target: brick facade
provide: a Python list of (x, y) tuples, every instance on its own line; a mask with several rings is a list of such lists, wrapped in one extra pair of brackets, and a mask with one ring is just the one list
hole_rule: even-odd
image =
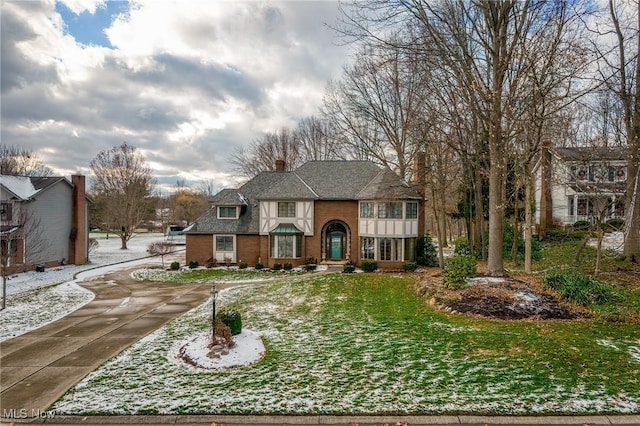
[(186, 234), (186, 260), (187, 264), (191, 261), (197, 261), (199, 264), (204, 265), (214, 256), (213, 249), (213, 235), (202, 235)]

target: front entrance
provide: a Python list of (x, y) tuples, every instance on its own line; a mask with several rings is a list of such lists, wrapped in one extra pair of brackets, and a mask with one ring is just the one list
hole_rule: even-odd
[(342, 261), (349, 259), (349, 229), (347, 225), (340, 221), (331, 221), (326, 224), (322, 234), (323, 238), (322, 261)]
[(343, 242), (345, 238), (345, 234), (341, 232), (333, 232), (329, 234), (329, 240), (330, 248), (329, 255), (330, 259), (334, 260), (338, 260), (344, 258), (343, 247), (344, 246)]

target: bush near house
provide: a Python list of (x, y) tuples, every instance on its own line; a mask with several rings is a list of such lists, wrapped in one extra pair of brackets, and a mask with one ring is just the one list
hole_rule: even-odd
[(421, 238), (418, 238), (417, 243), (416, 252), (417, 250), (417, 256), (416, 258), (417, 264), (426, 266), (430, 267), (434, 267), (438, 265), (438, 261), (435, 244), (430, 236), (426, 236)]
[(465, 279), (476, 275), (477, 271), (477, 261), (475, 257), (467, 254), (468, 255), (454, 255), (447, 260), (443, 276), (443, 282), (448, 288), (457, 289), (463, 288), (467, 285)]
[(343, 268), (343, 273), (352, 273), (354, 272), (356, 267), (355, 266), (353, 263), (349, 262), (345, 264)]
[(410, 261), (412, 262), (404, 262), (402, 266), (403, 270), (407, 271), (408, 272), (412, 272), (416, 270), (417, 268), (417, 262)]
[(188, 266), (190, 269), (194, 269), (198, 267), (199, 267), (199, 262), (196, 260), (191, 260), (188, 265)]
[(238, 263), (238, 268), (241, 269), (246, 269), (248, 267), (248, 263), (243, 261), (242, 261)]
[(361, 269), (365, 272), (372, 272), (378, 269), (378, 265), (376, 261), (372, 260), (362, 260), (360, 265)]
[(282, 269), (282, 264), (280, 263), (274, 263), (274, 265), (272, 269), (275, 271), (278, 271)]
[(180, 263), (176, 261), (175, 261), (170, 264), (170, 269), (173, 270), (179, 270), (180, 268)]
[(293, 269), (293, 265), (290, 263), (286, 263), (283, 265), (283, 269), (286, 271), (289, 271)]

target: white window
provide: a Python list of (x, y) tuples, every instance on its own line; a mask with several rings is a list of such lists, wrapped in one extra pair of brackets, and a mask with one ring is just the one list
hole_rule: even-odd
[(406, 205), (406, 219), (416, 219), (418, 216), (418, 203), (416, 202), (407, 202)]
[(402, 260), (402, 245), (403, 239), (397, 238), (379, 238), (379, 245), (380, 261), (398, 261)]
[(378, 218), (402, 219), (402, 202), (390, 202), (386, 203), (380, 203), (378, 207)]
[(373, 218), (374, 216), (374, 203), (372, 202), (361, 202), (360, 205), (360, 217), (363, 218)]
[(375, 238), (371, 237), (361, 237), (361, 259), (375, 259)]
[(218, 208), (218, 218), (223, 219), (237, 219), (238, 217), (237, 210), (238, 210), (236, 206), (221, 206), (219, 207)]
[(301, 257), (302, 234), (271, 234), (271, 258), (297, 258)]
[(296, 203), (294, 202), (278, 202), (278, 217), (282, 218), (291, 217), (295, 217), (296, 215)]
[(234, 251), (234, 240), (233, 236), (216, 236), (216, 251), (219, 252), (230, 252)]

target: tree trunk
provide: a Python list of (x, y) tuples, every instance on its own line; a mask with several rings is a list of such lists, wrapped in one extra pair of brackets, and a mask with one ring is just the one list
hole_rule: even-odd
[(540, 173), (541, 177), (540, 198), (540, 217), (538, 229), (538, 235), (540, 240), (544, 239), (546, 232), (552, 225), (553, 208), (552, 204), (551, 187), (552, 172), (551, 167), (551, 154), (548, 140), (544, 139), (542, 142), (541, 151), (541, 158)]
[(525, 165), (525, 240), (525, 250), (524, 263), (525, 273), (531, 274), (532, 270), (532, 234), (533, 216), (532, 212), (533, 192), (533, 182), (527, 167)]

